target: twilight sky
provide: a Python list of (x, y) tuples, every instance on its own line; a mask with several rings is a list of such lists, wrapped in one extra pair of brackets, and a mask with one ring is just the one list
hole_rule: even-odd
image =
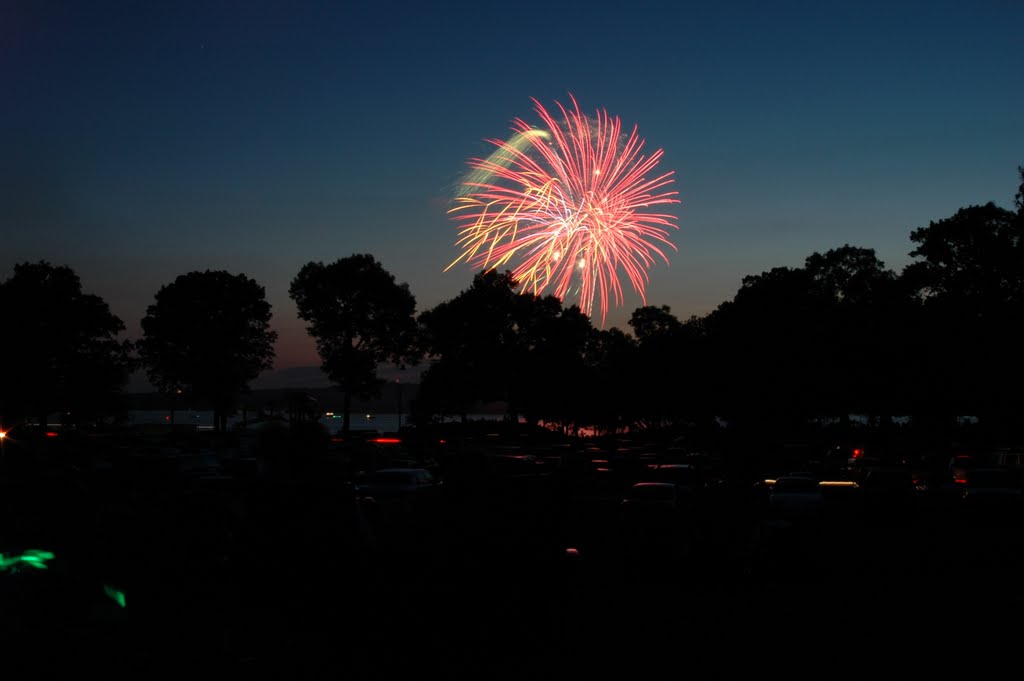
[[(0, 277), (9, 277), (16, 262), (44, 260), (73, 267), (88, 292), (101, 295), (137, 338), (140, 320), (159, 287), (191, 270), (218, 269), (244, 273), (265, 286), (279, 334), (277, 369), (319, 363), (286, 291), (304, 263), (370, 252), (415, 294), (421, 311), (453, 297), (470, 284), (474, 272), (464, 265), (442, 272), (455, 257), (456, 226), (444, 212), (467, 158), (490, 153), (485, 138), (507, 137), (513, 117), (536, 123), (531, 96), (550, 106), (574, 94), (585, 112), (605, 109), (666, 154), (659, 168), (676, 170), (678, 231), (671, 236), (679, 251), (649, 272), (648, 303), (669, 306), (680, 319), (710, 311), (736, 293), (742, 277), (778, 266), (800, 266), (808, 254), (846, 244), (871, 248), (895, 271), (910, 261), (910, 231), (974, 203), (1010, 206), (1024, 159), (1023, 2), (1015, 0), (901, 2), (574, 2), (259, 1), (202, 3), (4, 0), (0, 16)], [(606, 325), (623, 327), (640, 300), (628, 291), (625, 306), (610, 311)]]

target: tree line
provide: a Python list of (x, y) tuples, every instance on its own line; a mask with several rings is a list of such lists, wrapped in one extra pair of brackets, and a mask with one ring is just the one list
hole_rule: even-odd
[[(667, 306), (643, 306), (632, 312), (628, 330), (595, 328), (585, 314), (553, 297), (520, 293), (510, 272), (485, 271), (455, 297), (417, 315), (415, 296), (370, 254), (354, 254), (331, 263), (307, 262), (290, 283), (289, 293), (316, 344), (323, 371), (344, 395), (344, 430), (348, 431), (351, 400), (380, 394), (379, 365), (427, 363), (413, 417), (423, 422), (439, 415), (466, 417), (481, 402), (504, 401), (511, 418), (603, 432), (707, 422), (717, 418), (752, 427), (798, 427), (810, 420), (866, 413), (883, 419), (901, 414), (941, 427), (961, 415), (973, 415), (999, 436), (1019, 437), (1024, 379), (1021, 345), (1024, 311), (1024, 168), (1019, 169), (1021, 183), (1010, 210), (991, 203), (970, 206), (910, 233), (913, 262), (897, 273), (887, 268), (872, 249), (846, 245), (807, 257), (802, 267), (778, 267), (743, 279), (737, 294), (708, 314), (680, 321)], [(159, 390), (206, 400), (215, 409), (215, 427), (220, 431), (250, 382), (273, 364), (275, 336), (264, 288), (251, 278), (222, 271), (188, 272), (160, 288), (141, 322), (143, 337), (133, 342), (117, 338), (125, 327), (100, 297), (85, 293), (73, 269), (44, 262), (16, 264), (13, 275), (0, 283), (0, 304), (6, 323), (0, 341), (5, 370), (0, 389), (0, 417), (4, 426), (56, 412), (75, 423), (111, 415), (130, 372), (142, 366)]]

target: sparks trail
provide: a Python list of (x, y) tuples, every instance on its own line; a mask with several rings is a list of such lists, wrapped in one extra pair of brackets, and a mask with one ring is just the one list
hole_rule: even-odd
[(512, 124), (513, 135), (507, 140), (487, 140), (497, 148), (488, 158), (469, 160), (470, 171), (459, 184), (450, 213), (461, 226), (456, 244), (462, 253), (445, 271), (461, 261), (483, 270), (507, 266), (523, 290), (539, 295), (551, 291), (562, 301), (569, 295), (578, 296), (580, 308), (589, 316), (597, 298), (603, 325), (610, 302), (621, 306), (624, 296), (619, 276), (624, 275), (644, 302), (649, 269), (659, 258), (668, 263), (664, 248), (676, 248), (668, 239), (669, 229), (676, 229), (674, 215), (652, 211), (654, 207), (675, 203), (678, 192), (665, 190), (673, 181), (671, 171), (655, 176), (654, 172), (663, 154), (660, 149), (648, 156), (642, 155), (643, 143), (635, 127), (627, 134), (623, 133), (620, 120), (599, 109), (593, 118), (582, 113), (574, 97), (570, 110), (556, 102), (561, 119), (557, 120), (537, 100), (533, 101), (542, 125), (536, 128), (517, 118)]

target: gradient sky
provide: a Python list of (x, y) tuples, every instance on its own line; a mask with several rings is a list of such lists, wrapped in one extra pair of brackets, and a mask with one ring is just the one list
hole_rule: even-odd
[[(140, 320), (157, 290), (188, 270), (219, 269), (244, 273), (265, 286), (279, 334), (277, 369), (319, 363), (286, 291), (302, 264), (370, 252), (429, 309), (469, 286), (474, 272), (464, 265), (442, 272), (455, 256), (456, 227), (444, 211), (468, 157), (488, 154), (487, 138), (506, 137), (513, 117), (535, 122), (531, 96), (549, 105), (573, 92), (585, 111), (605, 109), (666, 154), (660, 168), (675, 169), (680, 200), (675, 254), (652, 270), (647, 302), (667, 306), (680, 318), (707, 313), (734, 295), (743, 276), (779, 266), (799, 266), (810, 253), (848, 244), (872, 248), (897, 272), (910, 261), (910, 231), (974, 203), (1011, 205), (1024, 155), (1024, 1), (940, 2), (544, 2), (209, 2), (65, 2), (6, 0), (0, 6), (0, 277), (9, 277), (16, 262), (44, 260), (73, 267), (87, 291), (101, 295), (137, 338)], [(628, 293), (625, 306), (610, 311), (606, 325), (623, 327), (640, 299)]]

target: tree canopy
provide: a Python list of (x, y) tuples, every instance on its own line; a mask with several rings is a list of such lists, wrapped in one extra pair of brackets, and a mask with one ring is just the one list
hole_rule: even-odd
[(906, 403), (894, 406), (903, 396), (892, 384), (901, 385), (896, 350), (905, 346), (909, 301), (894, 272), (888, 271), (872, 250), (848, 245), (808, 256), (801, 268), (778, 267), (758, 275), (745, 277), (734, 299), (719, 306), (704, 322), (717, 379), (705, 386), (721, 413), (762, 426), (788, 419), (798, 423), (812, 417), (837, 416), (907, 407)]
[(980, 312), (979, 304), (986, 308), (1024, 301), (1024, 225), (1017, 215), (990, 202), (982, 206), (972, 206), (960, 209), (951, 217), (931, 222), (928, 227), (914, 229), (909, 239), (917, 245), (910, 254), (920, 260), (908, 266), (905, 275), (924, 300), (950, 307), (969, 306)]
[(264, 288), (243, 274), (207, 270), (191, 272), (177, 277), (174, 282), (161, 287), (142, 321), (144, 336), (139, 345), (140, 354), (151, 381), (161, 389), (170, 392), (180, 389), (196, 397), (211, 401), (215, 414), (215, 430), (225, 430), (227, 416), (235, 408), (238, 395), (249, 390), (249, 383), (263, 371), (272, 367), (276, 332), (270, 330), (271, 306), (266, 300)]
[(0, 336), (0, 357), (4, 357), (3, 378), (0, 382), (0, 413), (8, 422), (30, 416), (38, 417), (43, 425), (48, 414), (60, 411), (63, 419), (75, 422), (103, 415), (111, 409), (113, 400), (126, 383), (132, 363), (129, 356), (131, 343), (116, 339), (125, 326), (101, 297), (83, 292), (80, 278), (71, 268), (40, 262), (15, 264), (14, 275), (0, 283), (0, 307), (7, 322)]
[(903, 272), (906, 285), (923, 304), (921, 319), (923, 360), (931, 369), (923, 378), (930, 387), (928, 395), (931, 409), (949, 414), (970, 414), (980, 417), (987, 430), (997, 433), (1016, 427), (1024, 401), (1018, 388), (1024, 379), (1024, 357), (1019, 351), (1024, 322), (1024, 168), (1019, 169), (1022, 182), (1014, 201), (1016, 212), (989, 203), (961, 208), (954, 215), (914, 230), (910, 237), (917, 247), (910, 254), (918, 259)]
[(558, 298), (517, 292), (518, 287), (510, 271), (501, 273), (492, 269), (476, 275), (471, 286), (452, 299), (422, 313), (419, 318), (423, 331), (424, 347), (433, 363), (424, 376), (421, 396), (426, 406), (465, 417), (476, 403), (505, 402), (509, 419), (516, 420), (522, 415), (532, 422), (541, 421), (570, 429), (586, 418), (584, 406), (589, 402), (580, 397), (586, 388), (586, 348), (593, 330), (590, 319), (575, 306), (564, 308)]
[(326, 265), (321, 262), (310, 262), (303, 266), (291, 283), (289, 293), (297, 305), (299, 318), (309, 323), (308, 332), (315, 340), (324, 372), (343, 393), (344, 406), (343, 431), (349, 431), (352, 396), (368, 397), (379, 394), (382, 381), (377, 377), (377, 369), (384, 361), (402, 365), (418, 362), (420, 355), (417, 348), (416, 301), (407, 284), (399, 284), (371, 254), (354, 254)]
[(521, 302), (511, 272), (499, 273), (494, 269), (475, 274), (471, 286), (454, 298), (420, 314), (418, 320), (422, 330), (423, 347), (431, 363), (424, 376), (422, 399), (464, 417), (474, 405), (483, 402), (508, 401), (511, 375), (516, 361), (516, 305)]

